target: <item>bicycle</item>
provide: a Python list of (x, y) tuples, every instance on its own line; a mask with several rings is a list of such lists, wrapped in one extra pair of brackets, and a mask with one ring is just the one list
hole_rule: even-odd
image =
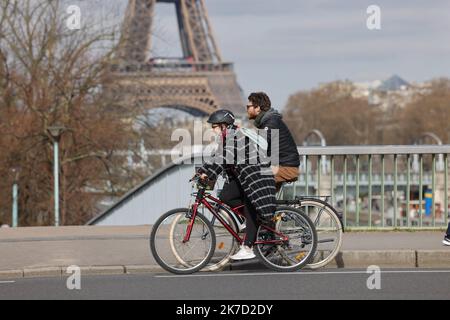
[[(283, 185), (277, 197), (277, 205), (282, 205), (291, 206), (301, 211), (309, 216), (314, 223), (318, 237), (316, 254), (310, 263), (304, 267), (312, 270), (324, 267), (330, 263), (338, 254), (342, 245), (343, 239), (344, 228), (341, 215), (327, 202), (329, 197), (325, 196), (305, 196), (297, 197), (293, 200), (280, 200), (285, 186), (294, 181), (287, 181)], [(231, 234), (224, 230), (223, 226), (206, 208), (201, 207), (202, 213), (211, 223), (216, 232), (216, 238), (222, 239), (216, 247), (215, 255), (204, 269), (208, 271), (214, 271), (221, 270), (230, 263), (230, 257), (237, 251), (238, 246)], [(227, 220), (235, 232), (242, 229), (245, 225), (245, 220), (240, 213), (235, 213), (236, 209), (240, 209), (244, 206), (232, 209), (225, 205), (221, 205), (218, 209), (223, 218)], [(221, 250), (218, 254), (217, 249)], [(322, 201), (320, 198), (326, 198)]]
[[(236, 225), (227, 214), (219, 213), (220, 209), (230, 210), (238, 217), (242, 216), (242, 206), (235, 208), (230, 208), (207, 192), (207, 186), (198, 177), (192, 180), (198, 189), (195, 193), (195, 203), (189, 208), (174, 209), (161, 216), (153, 227), (150, 237), (151, 252), (159, 265), (167, 271), (177, 274), (190, 274), (198, 271), (205, 267), (213, 257), (216, 246), (216, 234), (210, 220), (198, 212), (199, 206), (204, 206), (232, 237), (237, 244), (242, 244), (245, 240), (236, 230)], [(306, 214), (292, 207), (281, 206), (276, 209), (272, 226), (265, 224), (260, 225), (257, 232), (257, 238), (254, 244), (255, 256), (267, 267), (273, 270), (281, 272), (297, 271), (307, 265), (316, 252), (317, 242), (317, 234), (312, 221)]]
[[(343, 239), (344, 228), (341, 215), (327, 202), (329, 197), (325, 196), (318, 196), (296, 197), (295, 200), (280, 200), (282, 196), (285, 185), (292, 183), (294, 181), (287, 181), (283, 185), (277, 197), (277, 204), (291, 206), (298, 209), (309, 216), (314, 223), (318, 237), (316, 253), (310, 263), (304, 267), (312, 270), (324, 267), (330, 263), (338, 254), (342, 245)], [(222, 269), (228, 265), (230, 261), (230, 257), (236, 252), (239, 246), (231, 234), (227, 232), (219, 221), (203, 206), (199, 208), (204, 216), (210, 221), (216, 232), (216, 238), (220, 240), (213, 257), (205, 268), (206, 271), (217, 271)], [(217, 210), (221, 215), (232, 227), (234, 231), (241, 230), (245, 227), (245, 219), (241, 213), (235, 213), (236, 209), (242, 209), (243, 206), (232, 209), (227, 206), (222, 204)], [(176, 256), (176, 250), (171, 243), (171, 248)], [(179, 257), (178, 261), (183, 261)], [(326, 198), (322, 201), (320, 198)]]

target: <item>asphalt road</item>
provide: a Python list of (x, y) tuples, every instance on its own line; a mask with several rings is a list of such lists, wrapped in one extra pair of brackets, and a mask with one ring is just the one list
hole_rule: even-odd
[[(450, 300), (450, 270), (387, 270), (381, 270), (379, 285), (380, 289), (369, 290), (367, 286), (368, 278), (374, 275), (362, 270), (326, 270), (317, 272), (307, 271), (285, 274), (266, 272), (244, 272), (200, 273), (188, 276), (177, 276), (169, 274), (160, 274), (105, 276), (81, 276), (81, 290), (68, 290), (66, 284), (68, 278), (46, 278), (24, 279), (13, 281), (0, 281), (0, 299), (49, 299), (53, 300), (68, 299), (125, 299), (170, 300), (275, 300), (344, 299), (360, 300), (375, 299), (441, 299)], [(376, 285), (376, 281), (369, 282)]]

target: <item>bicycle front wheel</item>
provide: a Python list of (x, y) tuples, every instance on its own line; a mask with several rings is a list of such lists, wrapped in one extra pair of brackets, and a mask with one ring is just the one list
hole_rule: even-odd
[(191, 223), (190, 209), (176, 209), (168, 212), (159, 218), (157, 222), (153, 226), (150, 237), (150, 246), (152, 254), (156, 261), (161, 267), (170, 272), (176, 274), (189, 274), (197, 272), (207, 265), (214, 254), (216, 239), (214, 230), (210, 222), (202, 215), (198, 213), (192, 228), (191, 235), (189, 241), (184, 241), (188, 228)]
[[(307, 265), (314, 256), (317, 244), (317, 234), (313, 222), (302, 212), (292, 207), (278, 207), (275, 214), (276, 224), (275, 230), (284, 236), (288, 237), (288, 241), (282, 241), (282, 237), (268, 230), (261, 225), (258, 230), (257, 243), (254, 251), (256, 255), (264, 265), (273, 270), (281, 272), (287, 272), (296, 271)], [(269, 241), (276, 241), (276, 244), (266, 243)]]

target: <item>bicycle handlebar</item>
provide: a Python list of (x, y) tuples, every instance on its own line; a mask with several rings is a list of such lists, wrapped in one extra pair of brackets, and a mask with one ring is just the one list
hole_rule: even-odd
[(194, 182), (201, 185), (202, 186), (206, 186), (209, 179), (210, 178), (202, 179), (201, 180), (201, 176), (197, 174), (193, 178), (189, 180), (189, 184), (190, 183)]

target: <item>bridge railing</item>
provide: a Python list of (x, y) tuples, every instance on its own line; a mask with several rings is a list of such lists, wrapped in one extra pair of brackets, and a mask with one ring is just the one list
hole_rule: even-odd
[(287, 199), (299, 196), (328, 196), (328, 200), (342, 213), (345, 226), (351, 229), (390, 229), (394, 228), (423, 229), (440, 229), (446, 227), (449, 219), (448, 186), (448, 155), (450, 151), (450, 145), (423, 145), (419, 146), (360, 146), (318, 147), (298, 147), (301, 158), (301, 173), (298, 181), (284, 188), (283, 197)]

